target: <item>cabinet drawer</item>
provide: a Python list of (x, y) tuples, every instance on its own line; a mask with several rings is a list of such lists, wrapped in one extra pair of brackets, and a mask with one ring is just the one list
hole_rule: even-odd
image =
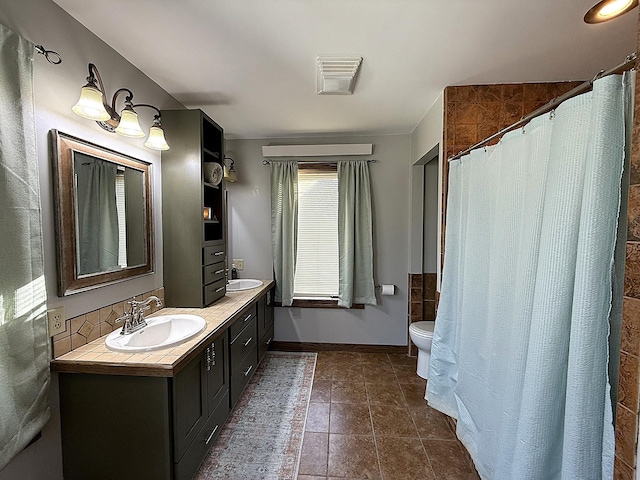
[(274, 329), (273, 324), (266, 333), (260, 340), (258, 346), (258, 362), (260, 362), (268, 349), (273, 340), (274, 333)]
[(208, 265), (220, 262), (225, 260), (225, 254), (224, 245), (219, 245), (217, 246), (203, 247), (203, 265)]
[(204, 302), (206, 306), (225, 295), (226, 289), (226, 279), (223, 279), (219, 281), (205, 286), (204, 289)]
[(194, 476), (202, 461), (222, 429), (229, 412), (229, 392), (225, 391), (221, 397), (215, 409), (211, 414), (207, 422), (200, 431), (195, 439), (181, 460), (175, 464), (175, 480), (191, 480)]
[(204, 267), (204, 285), (209, 284), (220, 280), (225, 278), (225, 265), (224, 260)]
[(235, 405), (244, 389), (254, 373), (257, 365), (257, 349), (255, 344), (253, 348), (248, 354), (242, 362), (238, 365), (233, 364), (236, 368), (232, 371), (230, 385), (231, 383), (231, 406)]
[(250, 307), (242, 312), (239, 318), (231, 325), (230, 329), (230, 340), (232, 343), (238, 335), (246, 326), (250, 321), (256, 317), (256, 306), (255, 304)]
[(255, 346), (257, 342), (256, 321), (254, 317), (246, 324), (246, 328), (232, 341), (230, 348), (231, 362), (234, 367), (240, 363)]

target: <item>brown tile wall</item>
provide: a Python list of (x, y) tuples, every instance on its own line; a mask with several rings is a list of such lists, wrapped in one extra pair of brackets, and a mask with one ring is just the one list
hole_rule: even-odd
[[(427, 320), (435, 320), (436, 292), (436, 273), (425, 273), (421, 274), (408, 274), (408, 281), (409, 300), (408, 319), (408, 323)], [(413, 356), (417, 355), (417, 348), (412, 343), (408, 338), (409, 351), (409, 355)]]
[[(636, 76), (635, 103), (630, 172), (630, 183), (628, 203), (628, 222), (623, 309), (620, 355), (620, 371), (618, 389), (618, 401), (616, 412), (615, 436), (616, 440), (616, 454), (614, 468), (614, 479), (619, 480), (630, 480), (635, 478), (637, 460), (636, 456), (638, 435), (640, 351), (640, 76)], [(640, 16), (637, 43), (640, 49)]]
[[(116, 324), (115, 320), (123, 315), (126, 309), (130, 309), (127, 303), (131, 298), (127, 299), (87, 313), (82, 315), (67, 319), (65, 323), (65, 331), (52, 337), (53, 347), (53, 358), (56, 358), (67, 353), (103, 336), (122, 326), (122, 324)], [(146, 299), (152, 295), (159, 297), (164, 304), (164, 288), (160, 288), (140, 295), (135, 296), (136, 300), (141, 301)], [(164, 307), (157, 307), (152, 303), (149, 310), (145, 313), (150, 314)]]
[[(461, 86), (446, 87), (444, 91), (444, 114), (443, 151), (446, 159), (466, 149), (516, 122), (526, 115), (580, 84), (582, 82), (556, 82), (551, 83), (502, 84)], [(443, 218), (441, 244), (442, 242), (442, 265), (444, 262), (444, 243), (446, 200), (448, 181), (448, 163), (443, 161)]]

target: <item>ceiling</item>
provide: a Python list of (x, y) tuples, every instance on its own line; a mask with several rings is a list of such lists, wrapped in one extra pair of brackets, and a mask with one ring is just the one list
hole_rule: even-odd
[[(446, 85), (560, 81), (592, 78), (597, 71), (615, 66), (636, 48), (638, 10), (604, 24), (588, 25), (581, 19), (596, 0), (207, 0), (111, 0), (107, 2), (89, 2), (85, 0), (53, 0), (187, 107), (200, 108), (222, 125), (229, 138), (261, 138), (322, 134), (410, 134)], [(353, 95), (341, 96), (316, 95), (315, 59), (319, 55), (356, 55), (364, 58)]]

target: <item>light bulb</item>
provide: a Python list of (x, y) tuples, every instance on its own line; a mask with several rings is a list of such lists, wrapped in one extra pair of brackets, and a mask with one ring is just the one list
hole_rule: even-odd
[(611, 20), (629, 11), (638, 5), (638, 0), (602, 0), (589, 10), (584, 17), (584, 22), (591, 24), (599, 23)]
[(603, 17), (607, 17), (618, 14), (631, 5), (633, 0), (614, 0), (613, 2), (605, 4), (599, 11), (598, 15)]

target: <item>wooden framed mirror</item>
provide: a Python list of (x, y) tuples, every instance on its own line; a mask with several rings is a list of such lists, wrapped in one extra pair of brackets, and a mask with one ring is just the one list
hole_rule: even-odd
[(53, 148), (54, 194), (56, 233), (56, 244), (58, 259), (58, 296), (65, 296), (117, 282), (152, 273), (154, 268), (151, 185), (151, 164), (65, 134), (56, 130), (51, 130), (51, 139)]

